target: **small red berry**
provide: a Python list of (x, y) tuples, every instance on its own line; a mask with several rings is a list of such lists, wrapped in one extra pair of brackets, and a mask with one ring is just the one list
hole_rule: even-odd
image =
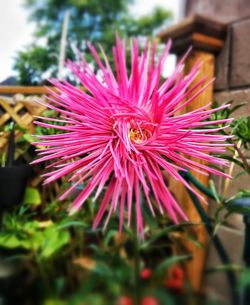
[(116, 304), (119, 305), (133, 305), (133, 300), (128, 296), (121, 296), (118, 300)]
[(148, 280), (152, 275), (152, 270), (149, 268), (145, 268), (141, 271), (140, 276), (142, 280)]
[(180, 267), (176, 266), (173, 271), (172, 273), (174, 278), (183, 279), (184, 277), (184, 272)]
[(183, 293), (183, 281), (182, 279), (174, 278), (170, 278), (172, 279), (168, 279), (165, 284), (165, 287), (169, 290), (174, 293), (181, 294)]
[(142, 305), (159, 305), (159, 303), (157, 299), (155, 297), (151, 296), (147, 296), (143, 298), (141, 304)]

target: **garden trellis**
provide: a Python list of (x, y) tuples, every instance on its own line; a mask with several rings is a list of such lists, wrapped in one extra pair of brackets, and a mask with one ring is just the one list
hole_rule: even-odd
[[(42, 113), (45, 109), (45, 107), (35, 102), (35, 99), (38, 95), (44, 99), (44, 95), (48, 92), (44, 87), (33, 87), (11, 86), (0, 86), (0, 128), (9, 124), (11, 120), (15, 122), (18, 126), (31, 132), (34, 130), (33, 124), (34, 116)], [(5, 149), (7, 141), (8, 133), (3, 131), (0, 140), (0, 149)], [(16, 131), (16, 141), (20, 136), (20, 131)], [(12, 94), (14, 95), (12, 97), (6, 96)]]

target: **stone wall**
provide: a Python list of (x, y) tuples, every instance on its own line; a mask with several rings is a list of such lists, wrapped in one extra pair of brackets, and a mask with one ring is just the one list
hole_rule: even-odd
[[(225, 101), (231, 101), (236, 104), (237, 103), (244, 102), (246, 105), (238, 110), (234, 115), (237, 117), (243, 115), (250, 115), (250, 17), (248, 17), (234, 22), (228, 25), (228, 33), (224, 47), (218, 55), (216, 59), (215, 73), (216, 79), (215, 84), (214, 99), (221, 103)], [(245, 180), (234, 185), (234, 187), (230, 189), (230, 195), (235, 191), (237, 187), (246, 187), (250, 188), (250, 182)], [(249, 159), (250, 157), (250, 151), (249, 153)]]
[[(216, 77), (214, 99), (221, 103), (230, 100), (235, 103), (245, 102), (247, 105), (236, 112), (234, 116), (250, 115), (250, 16), (233, 22), (228, 25), (228, 32), (226, 41), (223, 49), (218, 55), (216, 59)], [(244, 239), (244, 227), (241, 216), (235, 215), (230, 218), (225, 226), (221, 226), (219, 230), (219, 234), (231, 258), (234, 263), (242, 263), (242, 255)], [(230, 288), (224, 273), (216, 274), (217, 273), (206, 277), (206, 289), (210, 296), (217, 295), (223, 302), (221, 303), (227, 305), (231, 304)], [(230, 196), (236, 193), (239, 189), (250, 188), (250, 179), (245, 175), (231, 181), (225, 195)], [(215, 250), (211, 246), (208, 257), (207, 267), (213, 267), (217, 264), (220, 264)], [(236, 166), (232, 174), (236, 174), (240, 171)], [(216, 184), (221, 185), (221, 192), (223, 189), (222, 180)], [(213, 205), (210, 209), (213, 210)]]
[[(216, 74), (215, 93), (215, 97), (220, 100), (227, 99), (231, 99), (236, 101), (243, 100), (247, 103), (247, 112), (250, 113), (250, 17), (231, 23), (228, 27), (228, 32), (226, 41), (223, 49), (217, 57), (216, 64)], [(245, 107), (244, 113), (246, 113), (246, 109)]]
[(222, 22), (231, 22), (240, 18), (245, 17), (250, 15), (250, 4), (249, 0), (186, 0), (185, 11), (187, 16), (195, 14), (199, 14), (206, 15), (206, 17), (216, 19)]

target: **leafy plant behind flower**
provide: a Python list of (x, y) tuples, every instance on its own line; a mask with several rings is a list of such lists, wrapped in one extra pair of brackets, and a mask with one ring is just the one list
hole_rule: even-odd
[(231, 123), (232, 132), (235, 137), (237, 137), (237, 139), (241, 141), (245, 149), (249, 149), (250, 147), (250, 116), (246, 117), (241, 117), (235, 120)]
[[(232, 147), (228, 147), (228, 151), (230, 152), (230, 155), (226, 154), (221, 156), (226, 159), (234, 163), (239, 166), (243, 169), (243, 173), (250, 175), (250, 165), (246, 155), (247, 151), (250, 146), (250, 116), (242, 116), (235, 119), (230, 123), (230, 128), (220, 130), (220, 133), (227, 136), (232, 135), (232, 138), (228, 138), (227, 141), (228, 143), (232, 144)], [(247, 104), (245, 103), (239, 103), (234, 106), (233, 103), (230, 107), (217, 112), (212, 115), (211, 120), (218, 119), (227, 119), (237, 110)], [(217, 107), (218, 103), (214, 101), (213, 107)], [(230, 103), (226, 101), (225, 105)]]

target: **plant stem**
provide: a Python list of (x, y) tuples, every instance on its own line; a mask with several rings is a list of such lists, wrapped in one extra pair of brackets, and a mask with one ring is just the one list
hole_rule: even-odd
[[(200, 182), (200, 181), (195, 178), (190, 172), (185, 172), (181, 171), (183, 172), (179, 172), (187, 182), (190, 182), (199, 189), (199, 190), (210, 198), (214, 200), (216, 200), (214, 194), (210, 188), (208, 188), (201, 183)], [(222, 200), (222, 198), (218, 198), (221, 200)]]
[[(230, 265), (231, 261), (218, 235), (214, 235), (213, 226), (213, 225), (210, 220), (200, 202), (196, 195), (191, 191), (187, 189), (188, 193), (194, 204), (196, 208), (196, 209), (200, 216), (212, 241), (217, 252), (222, 262), (226, 265)], [(231, 270), (227, 270), (226, 273), (229, 283), (230, 283), (232, 296), (233, 304), (238, 304), (238, 300), (239, 300), (238, 294), (236, 290), (237, 288), (237, 281), (238, 283), (235, 273)], [(188, 176), (186, 174), (185, 178), (187, 182), (194, 182), (195, 186), (201, 191), (212, 198), (210, 191), (203, 186), (195, 180), (195, 179), (190, 172)]]
[(136, 216), (134, 220), (133, 231), (133, 242), (134, 266), (134, 305), (139, 305), (140, 303), (140, 259), (139, 242), (137, 230), (136, 225)]
[(240, 148), (236, 143), (234, 143), (234, 147), (242, 161), (245, 169), (250, 176), (250, 166), (248, 162), (246, 157), (244, 155)]
[[(223, 191), (223, 195), (224, 197), (226, 193), (230, 184), (231, 180), (232, 179), (228, 177), (228, 178), (225, 179)], [(235, 162), (231, 162), (230, 165), (228, 172), (229, 175), (232, 176), (235, 165)], [(238, 152), (235, 148), (233, 158), (236, 159), (237, 159), (238, 155)], [(236, 145), (237, 147), (239, 142), (239, 146), (241, 145), (241, 141), (239, 141)]]
[(10, 131), (8, 143), (8, 147), (7, 156), (6, 165), (9, 166), (13, 166), (14, 162), (15, 146), (15, 136), (14, 123), (12, 120), (10, 127)]
[[(51, 291), (51, 284), (50, 284), (48, 279), (48, 275), (45, 269), (44, 263), (38, 258), (36, 261), (38, 266), (38, 269), (40, 273), (41, 278), (43, 282), (42, 284), (44, 285), (46, 295), (49, 295)], [(36, 256), (38, 255), (37, 253)]]

